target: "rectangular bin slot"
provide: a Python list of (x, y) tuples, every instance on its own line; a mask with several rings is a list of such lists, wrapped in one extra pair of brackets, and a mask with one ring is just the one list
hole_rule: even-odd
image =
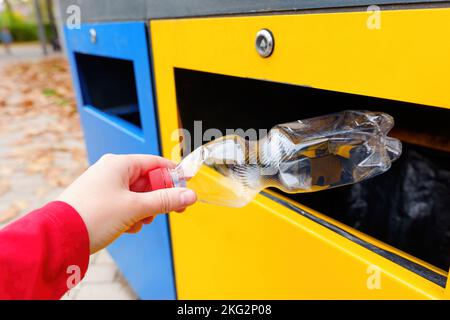
[(181, 126), (193, 134), (195, 121), (202, 120), (202, 131), (215, 127), (225, 133), (225, 129), (268, 129), (278, 124), (349, 109), (361, 109), (387, 112), (395, 118), (396, 124), (392, 134), (403, 141), (403, 154), (387, 173), (361, 183), (315, 193), (283, 194), (295, 201), (327, 215), (444, 270), (448, 270), (450, 263), (450, 133), (450, 110), (390, 100), (258, 80), (234, 77), (181, 69), (174, 69)]
[(83, 105), (88, 105), (96, 108), (112, 116), (120, 118), (141, 129), (141, 122), (137, 95), (136, 84), (133, 62), (128, 60), (111, 58), (85, 54), (76, 53), (75, 58), (78, 70), (83, 101)]

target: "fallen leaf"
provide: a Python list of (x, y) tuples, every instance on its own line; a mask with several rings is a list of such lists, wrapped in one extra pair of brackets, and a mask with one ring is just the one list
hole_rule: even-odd
[(0, 196), (4, 195), (6, 193), (11, 189), (11, 185), (9, 181), (1, 180), (0, 181)]
[(43, 186), (41, 186), (35, 191), (35, 195), (39, 198), (41, 198), (41, 199), (47, 196), (51, 189), (51, 187), (47, 185)]
[[(71, 77), (67, 60), (61, 57), (56, 57), (29, 61), (4, 64), (0, 67), (0, 108), (2, 116), (0, 118), (0, 137), (6, 136), (13, 138), (5, 140), (5, 149), (0, 152), (0, 161), (6, 160), (9, 165), (1, 165), (0, 170), (0, 194), (4, 193), (9, 191), (14, 182), (10, 180), (13, 173), (23, 179), (34, 179), (42, 177), (46, 181), (34, 191), (34, 196), (41, 198), (45, 197), (56, 188), (64, 187), (71, 183), (87, 166), (86, 156), (79, 116), (76, 109), (76, 100), (72, 86)], [(10, 204), (8, 208), (0, 213), (0, 222), (10, 220), (17, 216), (28, 207), (28, 202), (18, 199)]]
[(19, 216), (22, 211), (28, 207), (28, 202), (24, 200), (18, 200), (11, 204), (9, 208), (1, 212), (0, 213), (0, 223), (5, 223)]
[(0, 211), (0, 224), (2, 224), (8, 222), (16, 217), (20, 214), (20, 210), (17, 208), (11, 206), (7, 209), (3, 211)]

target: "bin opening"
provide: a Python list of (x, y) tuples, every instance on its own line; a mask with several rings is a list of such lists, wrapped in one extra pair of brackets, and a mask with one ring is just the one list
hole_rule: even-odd
[(265, 81), (221, 75), (176, 68), (174, 72), (181, 126), (194, 135), (194, 121), (202, 121), (202, 131), (212, 128), (219, 129), (224, 135), (226, 129), (270, 129), (273, 125), (350, 109), (361, 109), (386, 112), (395, 117), (396, 125), (391, 134), (404, 142), (403, 154), (387, 173), (361, 183), (314, 193), (284, 194), (288, 198), (316, 210), (444, 270), (448, 270), (450, 263), (450, 172), (450, 110), (403, 102)]
[(104, 57), (79, 53), (75, 53), (75, 59), (79, 75), (81, 92), (82, 92), (83, 105), (88, 105), (98, 109), (108, 114), (122, 119), (142, 129), (137, 95), (135, 75), (133, 62), (128, 60)]

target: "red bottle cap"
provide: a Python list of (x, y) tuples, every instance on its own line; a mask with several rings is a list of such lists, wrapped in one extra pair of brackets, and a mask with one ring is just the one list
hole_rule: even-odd
[(169, 188), (173, 188), (174, 186), (173, 181), (168, 169), (166, 168), (159, 168), (153, 170), (149, 172), (149, 178), (150, 190), (153, 191), (161, 189)]

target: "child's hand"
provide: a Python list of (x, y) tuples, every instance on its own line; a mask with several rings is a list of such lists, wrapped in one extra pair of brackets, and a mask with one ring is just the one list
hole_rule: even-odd
[(196, 201), (196, 195), (192, 190), (184, 188), (171, 188), (148, 192), (148, 178), (147, 174), (150, 170), (160, 167), (174, 168), (174, 164), (168, 160), (157, 156), (145, 155), (105, 155), (85, 172), (66, 189), (57, 200), (63, 201), (74, 207), (80, 214), (87, 227), (90, 240), (90, 251), (93, 253), (105, 247), (124, 232), (134, 233), (139, 231), (143, 224), (149, 224), (156, 214), (182, 210)]

